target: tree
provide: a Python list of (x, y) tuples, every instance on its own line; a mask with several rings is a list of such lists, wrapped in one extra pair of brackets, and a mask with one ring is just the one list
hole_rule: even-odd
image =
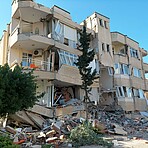
[[(74, 64), (76, 64), (77, 67), (78, 65), (79, 72), (81, 76), (82, 84), (81, 88), (84, 89), (85, 94), (83, 102), (84, 101), (85, 103), (90, 102), (89, 94), (91, 90), (91, 85), (92, 85), (94, 80), (98, 78), (96, 75), (96, 69), (93, 70), (93, 72), (91, 71), (92, 67), (89, 66), (90, 64), (94, 59), (95, 53), (93, 49), (90, 49), (90, 35), (92, 34), (88, 34), (86, 31), (86, 27), (84, 22), (83, 30), (80, 33), (80, 45), (78, 49), (82, 52), (82, 56), (81, 54), (78, 58), (78, 61)], [(87, 109), (87, 104), (86, 107)]]
[(29, 108), (29, 107), (33, 107), (33, 106), (38, 99), (38, 98), (36, 95), (36, 87), (35, 76), (32, 75), (33, 71), (26, 72), (26, 73), (22, 71), (21, 67), (17, 66), (16, 66), (13, 71), (8, 65), (8, 64), (3, 65), (5, 66), (0, 66), (0, 116), (5, 116), (8, 114), (12, 114), (18, 111)]

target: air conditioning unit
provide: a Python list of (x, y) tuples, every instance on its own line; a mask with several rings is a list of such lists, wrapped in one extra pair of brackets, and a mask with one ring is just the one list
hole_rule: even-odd
[(35, 57), (39, 56), (42, 56), (43, 50), (41, 49), (36, 49), (35, 51), (34, 49), (33, 56), (37, 56)]

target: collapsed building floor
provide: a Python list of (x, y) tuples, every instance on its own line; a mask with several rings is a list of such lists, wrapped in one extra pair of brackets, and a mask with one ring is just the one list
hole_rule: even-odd
[[(61, 147), (66, 144), (65, 141), (70, 131), (76, 127), (84, 121), (86, 116), (86, 111), (82, 107), (83, 103), (81, 101), (81, 108), (79, 103), (79, 105), (75, 106), (76, 102), (74, 104), (58, 107), (56, 106), (51, 108), (42, 106), (37, 104), (32, 108), (24, 111), (20, 111), (13, 115), (10, 115), (7, 122), (7, 126), (5, 128), (1, 128), (0, 133), (2, 134), (9, 133), (13, 139), (14, 143), (19, 144), (25, 147), (26, 146), (32, 147), (34, 145), (40, 146), (43, 144), (52, 144)], [(99, 110), (97, 115), (94, 120), (94, 116), (90, 114), (89, 116), (89, 120), (94, 126), (99, 127), (100, 133), (105, 134), (105, 137), (109, 137), (113, 140), (115, 140), (116, 135), (121, 135), (125, 136), (129, 139), (137, 138), (137, 139), (141, 138), (142, 139), (148, 140), (148, 132), (147, 134), (148, 126), (148, 112), (140, 112), (129, 114), (125, 114), (123, 110), (109, 111)], [(121, 137), (117, 139), (122, 139)]]

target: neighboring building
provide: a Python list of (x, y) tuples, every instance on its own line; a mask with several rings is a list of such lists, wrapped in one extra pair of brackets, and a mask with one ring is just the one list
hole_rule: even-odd
[[(55, 97), (62, 97), (62, 93), (67, 100), (73, 98), (82, 99), (84, 94), (81, 88), (81, 79), (78, 68), (73, 64), (81, 53), (77, 48), (79, 44), (79, 33), (83, 26), (83, 23), (79, 24), (72, 21), (70, 13), (57, 6), (53, 6), (52, 8), (48, 8), (40, 4), (35, 3), (33, 0), (13, 0), (12, 5), (11, 23), (7, 27), (7, 31), (5, 31), (0, 42), (0, 64), (3, 65), (7, 62), (12, 68), (17, 64), (22, 65), (23, 69), (26, 70), (34, 68), (34, 73), (37, 77), (37, 82), (38, 86), (37, 91), (38, 93), (45, 92), (44, 96), (40, 101), (41, 104), (51, 107), (55, 102)], [(137, 42), (117, 32), (111, 33), (109, 24), (110, 19), (96, 12), (85, 20), (88, 31), (91, 35), (91, 39), (90, 48), (95, 49), (96, 54), (94, 60), (90, 65), (91, 67), (96, 68), (97, 74), (101, 77), (96, 80), (92, 86), (92, 91), (90, 97), (92, 101), (101, 106), (111, 106), (115, 107), (119, 104), (126, 111), (143, 110), (147, 110), (146, 99), (144, 94), (148, 89), (148, 84), (144, 74), (148, 72), (148, 65), (143, 62), (142, 57), (147, 55), (147, 53), (144, 49), (140, 48)]]
[(117, 90), (116, 95), (118, 99), (118, 103), (122, 106), (124, 110), (130, 111), (139, 110), (145, 110), (147, 109), (147, 105), (146, 100), (144, 93), (148, 90), (147, 83), (147, 78), (146, 80), (145, 75), (147, 72), (148, 68), (148, 64), (144, 63), (142, 58), (147, 55), (147, 51), (139, 47), (139, 43), (122, 34), (118, 32), (113, 32), (111, 33), (112, 39), (112, 43), (114, 59), (114, 69), (115, 73), (114, 75), (114, 79), (116, 90)]

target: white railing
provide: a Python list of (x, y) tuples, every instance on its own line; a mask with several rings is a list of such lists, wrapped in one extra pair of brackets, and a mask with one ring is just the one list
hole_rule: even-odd
[(32, 69), (46, 71), (53, 71), (52, 64), (52, 63), (45, 61), (35, 59), (23, 58), (21, 62), (22, 67)]

